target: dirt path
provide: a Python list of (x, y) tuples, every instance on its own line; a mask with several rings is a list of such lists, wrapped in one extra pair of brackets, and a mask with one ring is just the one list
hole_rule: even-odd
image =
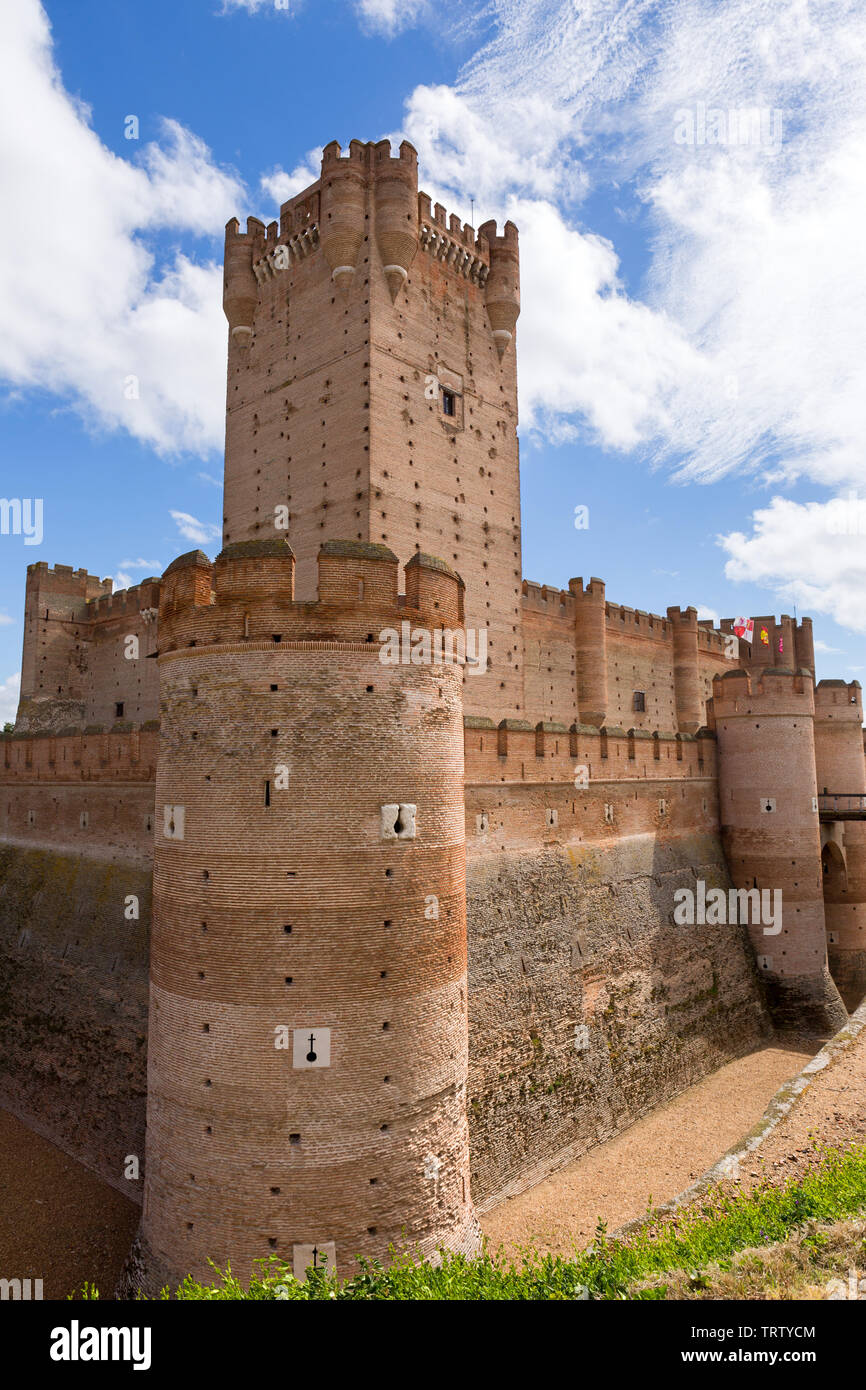
[(643, 1119), (617, 1137), (595, 1149), (530, 1190), (505, 1201), (480, 1218), (491, 1248), (533, 1245), (541, 1251), (566, 1255), (591, 1241), (599, 1218), (605, 1219), (609, 1232), (646, 1211), (651, 1196), (656, 1206), (682, 1192), (758, 1121), (778, 1088), (799, 1072), (817, 1049), (804, 1042), (786, 1047), (775, 1044), (730, 1063)]
[(751, 1158), (746, 1157), (741, 1166), (741, 1187), (751, 1187), (756, 1179), (767, 1176), (772, 1179), (803, 1173), (814, 1161), (823, 1145), (840, 1146), (852, 1141), (866, 1141), (866, 1029), (863, 1029), (853, 1043), (825, 1069), (817, 1074), (809, 1087), (799, 1098), (788, 1114)]
[(85, 1281), (95, 1282), (103, 1297), (110, 1296), (138, 1224), (139, 1207), (6, 1111), (0, 1113), (0, 1278), (42, 1278), (44, 1299), (64, 1299), (70, 1292), (79, 1291)]

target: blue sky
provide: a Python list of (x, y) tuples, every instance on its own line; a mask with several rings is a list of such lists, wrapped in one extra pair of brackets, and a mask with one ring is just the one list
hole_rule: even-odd
[[(221, 231), (229, 215), (273, 217), (280, 202), (312, 179), (326, 141), (409, 137), (419, 150), (422, 187), (468, 220), (512, 217), (520, 227), (523, 307), (518, 329), (525, 576), (564, 587), (571, 575), (603, 576), (611, 599), (655, 611), (695, 602), (709, 615), (812, 612), (821, 644), (819, 675), (858, 677), (866, 664), (864, 427), (866, 309), (861, 241), (866, 205), (866, 22), (853, 2), (596, 0), (579, 12), (569, 0), (493, 0), (477, 7), (420, 0), (328, 0), (284, 8), (274, 0), (18, 0), (0, 16), (0, 177), (6, 211), (0, 234), (0, 497), (44, 499), (42, 544), (0, 534), (0, 720), (15, 714), (25, 567), (35, 559), (86, 567), (123, 585), (160, 570), (192, 545), (218, 550), (225, 329), (220, 303)], [(589, 529), (574, 529), (575, 506), (589, 507)], [(125, 139), (129, 115), (138, 119), (138, 139)]]

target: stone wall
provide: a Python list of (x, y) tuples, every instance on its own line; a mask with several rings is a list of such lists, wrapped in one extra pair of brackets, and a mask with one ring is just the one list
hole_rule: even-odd
[[(123, 1177), (126, 1155), (144, 1156), (144, 1141), (148, 947), (151, 885), (149, 871), (140, 866), (0, 843), (0, 1102), (67, 1152), (87, 1164), (136, 1201), (142, 1184)], [(131, 894), (139, 898), (139, 920), (126, 919), (125, 902)]]
[[(547, 1172), (626, 1128), (630, 1123), (728, 1061), (759, 1046), (771, 1030), (745, 927), (673, 926), (674, 891), (703, 879), (708, 888), (730, 886), (718, 833), (646, 828), (602, 842), (556, 843), (533, 849), (512, 834), (498, 850), (484, 853), (471, 844), (467, 871), (470, 1031), (470, 1124), (473, 1198), (482, 1207), (540, 1180)], [(517, 803), (537, 799), (537, 788), (511, 788), (500, 792), (511, 804), (508, 818), (513, 824), (531, 822), (531, 812)], [(659, 787), (645, 789), (657, 799)]]

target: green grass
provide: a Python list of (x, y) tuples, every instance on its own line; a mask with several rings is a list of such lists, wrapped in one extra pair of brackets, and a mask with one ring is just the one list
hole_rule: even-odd
[[(261, 1263), (261, 1273), (245, 1289), (230, 1271), (213, 1270), (219, 1281), (207, 1286), (188, 1277), (174, 1295), (181, 1300), (270, 1300), (519, 1301), (593, 1299), (664, 1299), (665, 1287), (636, 1288), (668, 1271), (683, 1271), (696, 1277), (710, 1264), (726, 1270), (736, 1252), (783, 1243), (808, 1222), (835, 1222), (866, 1212), (866, 1145), (852, 1145), (843, 1149), (825, 1149), (805, 1175), (776, 1186), (765, 1180), (748, 1194), (722, 1184), (694, 1203), (672, 1214), (649, 1213), (639, 1229), (622, 1239), (609, 1239), (601, 1222), (592, 1245), (571, 1259), (526, 1250), (517, 1261), (487, 1252), (479, 1257), (445, 1254), (437, 1266), (398, 1253), (389, 1268), (359, 1259), (358, 1273), (345, 1281), (312, 1270), (301, 1284), (275, 1256)], [(83, 1297), (99, 1297), (98, 1292), (89, 1286)]]

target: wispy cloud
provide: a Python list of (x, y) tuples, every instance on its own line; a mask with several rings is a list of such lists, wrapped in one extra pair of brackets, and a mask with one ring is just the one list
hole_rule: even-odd
[(187, 513), (171, 510), (170, 514), (176, 524), (181, 535), (185, 538), (200, 546), (206, 545), (221, 536), (221, 528), (216, 525), (198, 520), (197, 518)]

